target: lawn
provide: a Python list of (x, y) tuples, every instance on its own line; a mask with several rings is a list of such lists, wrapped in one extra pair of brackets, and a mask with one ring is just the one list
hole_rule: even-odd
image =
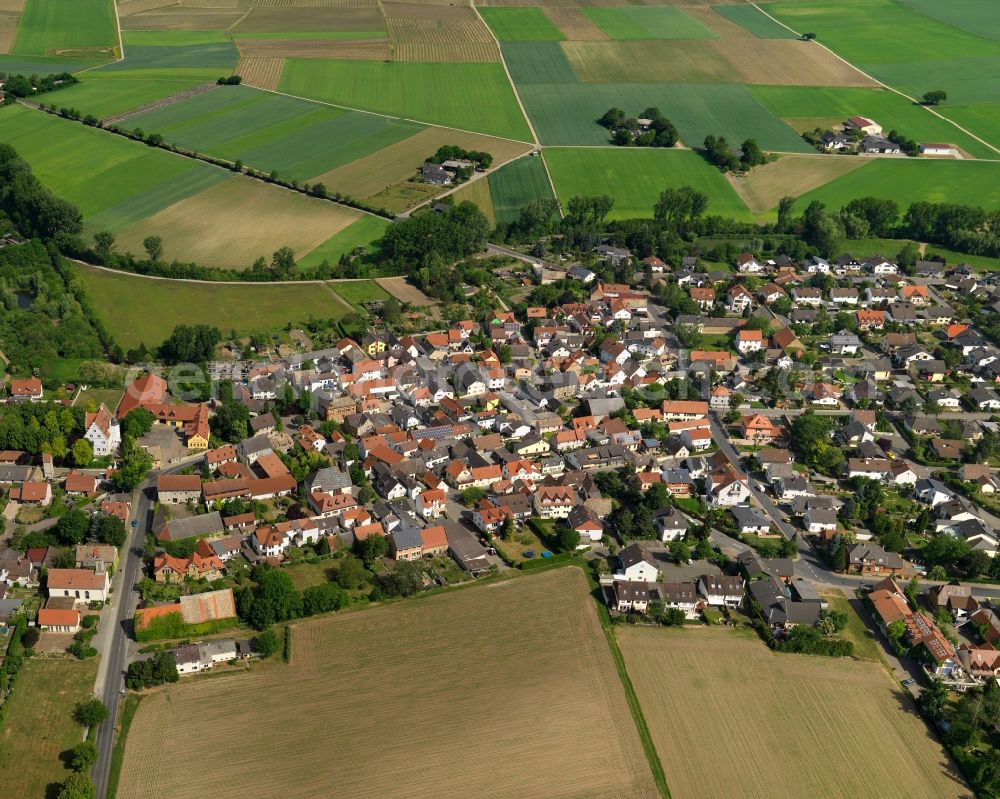
[[(688, 631), (620, 628), (616, 632), (627, 669), (664, 767), (672, 799), (712, 796), (766, 797), (781, 796), (821, 796), (830, 799), (883, 799), (887, 797), (965, 797), (970, 794), (955, 774), (955, 767), (912, 707), (912, 702), (878, 663), (771, 652), (757, 638), (718, 628)], [(714, 747), (707, 741), (728, 742)]]
[(855, 656), (884, 663), (883, 644), (872, 632), (856, 608), (862, 609), (860, 600), (850, 600), (838, 591), (822, 595), (828, 601), (830, 610), (847, 614), (848, 621), (847, 626), (840, 633), (841, 637), (853, 643)]
[(571, 197), (607, 194), (615, 200), (615, 206), (610, 215), (612, 219), (639, 217), (651, 218), (653, 207), (663, 189), (690, 186), (709, 194), (708, 213), (746, 220), (750, 218), (749, 212), (720, 171), (710, 165), (695, 152), (680, 150), (608, 148), (600, 149), (573, 148), (569, 149), (546, 148), (545, 157), (563, 209)]
[(83, 730), (72, 718), (73, 707), (92, 695), (97, 667), (97, 658), (81, 662), (74, 659), (31, 658), (25, 664), (17, 679), (15, 690), (6, 704), (4, 724), (0, 730), (0, 795), (7, 799), (37, 799), (54, 794), (50, 786), (67, 778), (70, 774), (60, 757), (83, 739)]
[(287, 59), (279, 85), (280, 91), (344, 106), (527, 141), (531, 140), (530, 132), (517, 104), (512, 90), (501, 65), (485, 63), (457, 63), (381, 62)]
[[(118, 799), (140, 799), (154, 794), (180, 799), (242, 797), (250, 784), (256, 794), (294, 799), (326, 795), (335, 783), (338, 795), (367, 799), (432, 795), (441, 799), (485, 795), (498, 799), (566, 797), (623, 797), (647, 799), (659, 797), (582, 572), (565, 568), (297, 624), (293, 628), (290, 665), (208, 680), (189, 680), (149, 695), (138, 709), (127, 743)], [(213, 768), (183, 769), (204, 751), (204, 737), (219, 724), (198, 708), (222, 707), (253, 729), (267, 726), (268, 758), (239, 735), (213, 736)]]
[(241, 87), (223, 87), (129, 119), (127, 125), (161, 133), (166, 141), (200, 152), (205, 152), (234, 161), (240, 158), (247, 165), (266, 172), (277, 171), (280, 175), (304, 181), (407, 138), (421, 129), (418, 125), (362, 112), (351, 112), (299, 99)]
[(716, 38), (716, 34), (700, 22), (674, 6), (618, 6), (614, 7), (589, 7), (581, 9), (587, 17), (612, 39), (631, 40), (639, 39), (684, 40)]
[(368, 302), (389, 299), (389, 293), (376, 283), (369, 280), (350, 280), (341, 282), (334, 282), (330, 284), (344, 299), (356, 306), (362, 306)]
[(86, 285), (91, 302), (119, 344), (130, 349), (143, 341), (149, 347), (158, 346), (179, 323), (215, 325), (227, 335), (232, 330), (243, 333), (280, 329), (289, 323), (305, 323), (310, 317), (338, 318), (350, 310), (350, 306), (327, 286), (313, 283), (269, 285), (249, 285), (237, 283), (193, 283), (145, 278), (128, 274), (81, 267), (80, 275)]
[(870, 196), (896, 200), (904, 211), (911, 203), (919, 201), (961, 203), (979, 206), (992, 211), (1000, 209), (1000, 162), (915, 159), (876, 159), (865, 166), (801, 196), (795, 207), (801, 210), (814, 200), (820, 200), (832, 209), (839, 209), (855, 198)]
[(566, 38), (563, 34), (549, 19), (541, 8), (535, 7), (483, 7), (479, 12), (499, 41), (558, 41)]
[(116, 408), (124, 392), (120, 389), (109, 389), (89, 388), (80, 392), (75, 403), (85, 408), (91, 403), (97, 408), (104, 403), (110, 410)]
[(330, 265), (338, 263), (342, 255), (350, 253), (359, 247), (371, 250), (371, 243), (382, 237), (388, 221), (380, 217), (364, 214), (358, 219), (326, 241), (322, 243), (298, 260), (299, 266), (303, 268), (318, 267), (325, 259)]
[(526, 156), (510, 163), (489, 175), (489, 183), (491, 202), (496, 221), (500, 223), (509, 223), (517, 218), (522, 207), (537, 199), (552, 199), (552, 189), (545, 170), (545, 166), (540, 157)]
[(26, 0), (20, 19), (11, 52), (16, 55), (27, 56), (67, 56), (100, 59), (113, 57), (118, 44), (112, 0)]

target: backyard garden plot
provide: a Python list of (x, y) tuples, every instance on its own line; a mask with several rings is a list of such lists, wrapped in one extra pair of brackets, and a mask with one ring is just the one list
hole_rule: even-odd
[(360, 212), (243, 177), (234, 176), (226, 181), (176, 203), (120, 232), (118, 238), (120, 250), (143, 253), (143, 239), (153, 233), (161, 236), (167, 258), (180, 258), (209, 266), (247, 269), (259, 257), (269, 258), (274, 251), (284, 246), (291, 247), (298, 257), (304, 256), (358, 219)]
[(470, 6), (429, 6), (412, 3), (397, 3), (385, 8), (386, 24), (390, 38), (395, 43), (433, 43), (494, 42), (492, 34)]
[(325, 61), (313, 59), (287, 59), (279, 85), (282, 92), (349, 107), (527, 141), (532, 139), (502, 65), (487, 63), (460, 63), (454, 64), (403, 62), (387, 63), (363, 61)]
[[(728, 795), (756, 799), (777, 796), (820, 796), (832, 799), (883, 799), (887, 797), (966, 797), (970, 795), (941, 747), (912, 707), (912, 702), (877, 663), (771, 652), (754, 635), (724, 630), (670, 631), (621, 627), (617, 635), (627, 669), (666, 773), (673, 799)], [(706, 741), (730, 741), (732, 745), (706, 746)]]
[(240, 86), (222, 88), (129, 119), (128, 125), (159, 133), (169, 142), (199, 152), (203, 152), (234, 161), (239, 159), (249, 166), (265, 172), (276, 171), (283, 177), (306, 181), (319, 174), (348, 163), (411, 136), (421, 129), (417, 125), (372, 114), (346, 111), (290, 97), (266, 93)]
[(746, 175), (731, 179), (732, 183), (752, 213), (763, 214), (775, 208), (784, 196), (796, 197), (818, 188), (867, 164), (867, 160), (860, 158), (815, 155), (782, 155), (775, 160), (754, 169)]
[[(133, 767), (122, 772), (118, 799), (145, 799), (155, 792), (177, 799), (243, 796), (249, 783), (258, 793), (296, 799), (327, 794), (334, 784), (339, 795), (368, 799), (431, 795), (444, 799), (488, 794), (495, 799), (569, 799), (573, 797), (622, 797), (652, 799), (658, 794), (584, 578), (579, 569), (567, 568), (299, 624), (293, 628), (292, 664), (235, 676), (185, 682), (149, 696), (138, 709), (126, 746), (125, 758)], [(251, 730), (266, 730), (268, 758), (260, 758), (260, 746), (237, 736), (213, 736), (213, 768), (180, 769), (203, 751), (204, 735), (218, 723), (197, 709), (223, 706)], [(363, 770), (355, 766), (377, 751), (377, 767)], [(412, 690), (413, 675), (422, 675), (420, 690)], [(350, 724), (331, 723), (331, 719), (352, 719)]]
[(502, 59), (496, 44), (491, 42), (461, 42), (449, 44), (441, 43), (396, 43), (392, 45), (392, 56), (395, 61), (431, 62), (497, 62)]
[(239, 9), (207, 8), (189, 8), (178, 6), (162, 6), (158, 5), (147, 10), (138, 10), (120, 19), (122, 30), (177, 31), (225, 31), (241, 19), (246, 12)]
[(664, 189), (690, 186), (709, 195), (708, 213), (744, 220), (751, 219), (748, 210), (721, 172), (692, 151), (621, 148), (586, 149), (582, 148), (545, 148), (545, 158), (559, 199), (564, 209), (571, 197), (607, 194), (615, 200), (615, 205), (610, 215), (612, 219), (637, 218), (652, 218), (653, 207)]
[(489, 175), (489, 183), (491, 204), (496, 222), (503, 223), (510, 223), (518, 217), (520, 209), (534, 200), (552, 198), (552, 188), (542, 158), (534, 156), (526, 156), (510, 163)]
[(227, 333), (233, 329), (239, 334), (283, 328), (289, 323), (305, 323), (311, 318), (339, 318), (349, 310), (349, 305), (339, 299), (327, 285), (314, 283), (251, 285), (239, 283), (202, 283), (152, 279), (120, 272), (81, 267), (79, 273), (86, 286), (91, 303), (119, 344), (127, 349), (143, 343), (153, 348), (167, 338), (177, 323), (214, 325)]
[(301, 40), (263, 39), (235, 39), (241, 56), (249, 58), (290, 58), (294, 57), (324, 59), (385, 60), (390, 58), (391, 52), (388, 40), (378, 39), (341, 40), (333, 39)]
[(567, 38), (540, 7), (508, 7), (506, 8), (483, 8), (479, 12), (499, 41), (555, 41)]
[(600, 41), (608, 39), (607, 34), (603, 31), (577, 7), (565, 7), (547, 6), (543, 9), (545, 14), (562, 33), (566, 39), (578, 41)]
[(113, 58), (117, 47), (117, 35), (114, 12), (111, 0), (26, 0), (21, 15), (11, 53), (24, 56), (59, 56), (94, 59), (99, 60)]
[(685, 40), (714, 38), (715, 34), (710, 29), (678, 7), (668, 6), (620, 6), (616, 7), (591, 7), (583, 9), (585, 15), (612, 39), (676, 39)]
[(284, 59), (271, 57), (265, 58), (241, 58), (234, 73), (241, 76), (244, 84), (271, 91), (277, 90), (284, 64)]
[[(918, 141), (954, 143), (976, 157), (997, 157), (995, 152), (959, 130), (955, 126), (895, 93), (884, 89), (755, 86), (749, 90), (772, 114), (787, 121), (798, 130), (839, 124), (851, 116), (864, 116), (876, 121), (887, 131), (895, 129)], [(949, 114), (951, 106), (941, 108), (941, 113)], [(978, 130), (971, 123), (969, 129)]]
[(813, 200), (824, 202), (830, 209), (839, 209), (855, 198), (869, 196), (896, 200), (903, 209), (915, 202), (957, 203), (980, 206), (990, 211), (1000, 210), (1000, 162), (923, 159), (873, 159), (865, 166), (801, 196), (795, 205), (800, 212)]
[(410, 137), (332, 170), (313, 176), (310, 182), (322, 182), (329, 192), (337, 191), (356, 198), (367, 198), (414, 176), (421, 165), (443, 145), (455, 145), (467, 150), (478, 150), (492, 153), (495, 164), (501, 164), (529, 151), (532, 147), (525, 143), (488, 137), (439, 127), (429, 127)]

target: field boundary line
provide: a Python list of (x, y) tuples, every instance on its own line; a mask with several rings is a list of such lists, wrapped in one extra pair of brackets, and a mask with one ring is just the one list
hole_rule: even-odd
[[(957, 129), (1000, 155), (1000, 149), (959, 124), (953, 120), (941, 114), (932, 108), (924, 105), (911, 96), (871, 75), (849, 61), (818, 40), (813, 40), (812, 44), (817, 44), (836, 58), (872, 80), (880, 86), (912, 102), (931, 114), (947, 122)], [(802, 34), (774, 17), (764, 10), (752, 0), (748, 0), (748, 4), (773, 21), (801, 38)]]
[(561, 218), (565, 218), (565, 215), (548, 166), (544, 154), (544, 149), (540, 148), (539, 155), (542, 161), (543, 166), (547, 179), (558, 209)]
[(116, 799), (118, 784), (124, 760), (125, 746), (127, 742), (127, 737), (132, 722), (144, 695), (136, 693), (126, 697), (118, 725), (117, 737), (113, 748), (107, 785), (104, 799)]
[(480, 13), (473, 0), (469, 0), (469, 4), (477, 18), (485, 27), (489, 31), (490, 35), (497, 47), (505, 73), (521, 112), (528, 126), (532, 136), (533, 142), (537, 147), (540, 143), (537, 133), (520, 97), (517, 87), (511, 75), (503, 53), (500, 41)]

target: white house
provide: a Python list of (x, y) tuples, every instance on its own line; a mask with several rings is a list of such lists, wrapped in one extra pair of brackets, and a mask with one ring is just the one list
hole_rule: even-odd
[(85, 414), (85, 429), (84, 438), (91, 443), (95, 457), (102, 457), (110, 455), (116, 452), (121, 442), (121, 436), (119, 422), (102, 403), (97, 412)]
[(804, 523), (808, 532), (815, 534), (828, 530), (836, 530), (837, 526), (837, 515), (836, 511), (828, 509), (819, 509), (809, 508), (804, 515)]
[(71, 597), (80, 602), (99, 601), (104, 602), (107, 598), (110, 585), (109, 573), (103, 569), (96, 571), (88, 569), (49, 569), (47, 583), (48, 592), (50, 597)]
[(738, 576), (706, 575), (699, 578), (697, 585), (698, 591), (710, 606), (738, 607), (742, 603), (745, 592), (745, 581)]
[(617, 579), (633, 582), (655, 583), (658, 579), (659, 569), (656, 563), (648, 553), (637, 543), (633, 543), (621, 550), (619, 554), (620, 570), (613, 575)]

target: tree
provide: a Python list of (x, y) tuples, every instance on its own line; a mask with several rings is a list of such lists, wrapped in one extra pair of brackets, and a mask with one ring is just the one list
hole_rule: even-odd
[(947, 99), (947, 93), (942, 90), (934, 90), (925, 93), (922, 97), (922, 104), (930, 106), (934, 106), (939, 104)]
[(257, 584), (251, 589), (246, 589), (240, 594), (242, 608), (241, 617), (258, 630), (266, 629), (276, 622), (286, 621), (301, 616), (303, 612), (303, 596), (296, 590), (289, 574), (265, 564), (254, 566), (250, 578)]
[(303, 591), (303, 613), (307, 616), (338, 610), (348, 605), (350, 600), (349, 596), (345, 590), (338, 585), (330, 583), (324, 583), (319, 585), (311, 586)]
[(102, 263), (107, 261), (113, 255), (116, 245), (115, 234), (108, 231), (100, 231), (94, 234), (94, 251)]
[(272, 630), (268, 629), (257, 635), (255, 639), (258, 648), (264, 657), (270, 657), (277, 653), (282, 647), (282, 642), (277, 634)]
[(901, 618), (889, 624), (887, 628), (887, 633), (889, 638), (894, 641), (898, 641), (906, 634), (906, 627), (905, 623)]
[(163, 256), (163, 244), (161, 236), (147, 236), (143, 241), (143, 246), (147, 254), (150, 264), (157, 264)]
[(96, 746), (91, 740), (85, 740), (76, 745), (72, 751), (72, 759), (71, 764), (73, 769), (78, 772), (84, 772), (97, 761), (98, 753)]
[(90, 518), (87, 513), (77, 508), (73, 508), (62, 515), (53, 529), (58, 542), (63, 545), (70, 546), (82, 543), (86, 538), (90, 524)]
[(71, 450), (71, 455), (73, 463), (77, 466), (82, 467), (89, 465), (93, 459), (93, 445), (86, 439), (82, 438), (73, 443)]
[(403, 597), (411, 596), (422, 588), (422, 578), (423, 566), (418, 562), (401, 560), (396, 562), (386, 584), (387, 589), (391, 595)]
[(926, 714), (932, 719), (939, 719), (947, 706), (949, 693), (948, 689), (942, 681), (936, 679), (932, 679), (929, 686), (923, 689), (918, 700), (921, 707)]
[(357, 555), (366, 564), (371, 564), (386, 554), (388, 550), (388, 542), (385, 536), (379, 535), (371, 535), (361, 540), (356, 540), (354, 547)]
[(285, 246), (280, 248), (272, 254), (271, 269), (280, 276), (287, 276), (293, 274), (296, 267), (294, 255), (294, 251), (289, 247)]
[(387, 324), (394, 325), (399, 323), (401, 319), (401, 307), (399, 302), (396, 298), (390, 297), (384, 301), (381, 310), (382, 320)]
[(100, 725), (108, 716), (108, 709), (100, 699), (92, 698), (93, 699), (78, 703), (75, 707), (73, 715), (78, 724), (87, 727), (93, 728)]
[(128, 436), (134, 439), (138, 439), (149, 433), (155, 420), (155, 418), (151, 412), (145, 408), (137, 407), (130, 411), (121, 421), (121, 432), (123, 436)]
[(90, 777), (82, 773), (73, 773), (63, 783), (57, 795), (57, 799), (94, 799), (96, 795), (96, 788)]
[(559, 527), (557, 538), (558, 546), (561, 552), (573, 552), (580, 543), (580, 536), (579, 532), (567, 523)]
[(740, 149), (744, 152), (740, 159), (743, 169), (749, 170), (756, 166), (766, 163), (766, 158), (758, 143), (753, 138), (748, 138), (742, 143)]
[(90, 533), (92, 537), (101, 543), (111, 545), (117, 548), (122, 546), (125, 542), (127, 535), (124, 521), (116, 516), (99, 514), (93, 517)]
[(501, 527), (500, 535), (501, 539), (508, 542), (513, 540), (516, 530), (514, 520), (512, 515), (508, 514), (504, 519), (504, 521)]
[(480, 501), (486, 497), (486, 491), (482, 488), (473, 486), (462, 490), (459, 495), (460, 502), (467, 507), (475, 507)]

